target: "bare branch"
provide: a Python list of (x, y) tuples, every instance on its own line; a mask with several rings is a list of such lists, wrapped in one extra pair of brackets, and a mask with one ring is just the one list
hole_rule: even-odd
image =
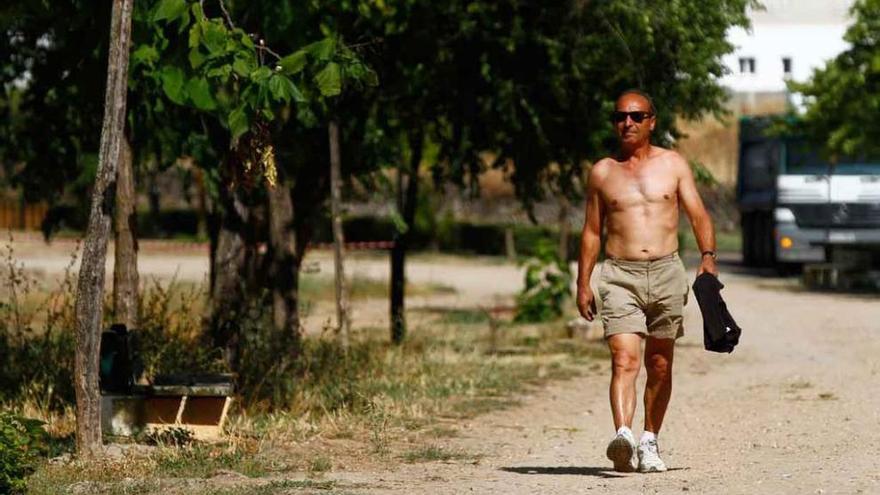
[(262, 39), (261, 38), (256, 46), (258, 50), (266, 51), (264, 52), (268, 53), (273, 56), (278, 60), (282, 58), (279, 54), (267, 46), (265, 44), (264, 40)]
[(227, 23), (231, 29), (235, 29), (236, 27), (232, 20), (228, 10), (225, 5), (224, 0), (218, 0), (218, 3)]

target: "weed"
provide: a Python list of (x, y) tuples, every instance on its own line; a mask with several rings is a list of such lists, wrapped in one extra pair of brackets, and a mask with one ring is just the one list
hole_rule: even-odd
[(332, 469), (332, 463), (331, 459), (323, 455), (319, 455), (311, 459), (309, 463), (309, 472), (314, 473), (323, 473)]
[(212, 446), (197, 444), (190, 447), (163, 449), (153, 457), (158, 470), (163, 476), (185, 478), (207, 478), (219, 470), (225, 470), (237, 472), (247, 476), (256, 477), (267, 474), (263, 464), (258, 461), (256, 448), (244, 449), (239, 446)]
[(405, 452), (401, 457), (405, 462), (410, 463), (441, 461), (473, 459), (475, 456), (469, 455), (462, 451), (445, 449), (441, 447), (433, 445), (429, 445)]
[(139, 441), (147, 444), (171, 447), (185, 447), (193, 444), (194, 440), (193, 433), (188, 429), (177, 427), (157, 429), (147, 431)]
[[(48, 419), (53, 412), (62, 411), (72, 400), (74, 395), (72, 381), (75, 320), (72, 295), (75, 287), (73, 268), (76, 258), (76, 251), (72, 256), (64, 277), (58, 288), (40, 297), (36, 292), (40, 284), (34, 277), (26, 272), (23, 265), (15, 260), (11, 239), (4, 258), (5, 280), (1, 280), (6, 303), (0, 301), (0, 360), (5, 368), (0, 376), (0, 403), (17, 404), (19, 409), (27, 404), (39, 417)], [(42, 329), (38, 329), (42, 318)]]
[(517, 312), (514, 321), (521, 322), (541, 322), (559, 318), (563, 313), (563, 305), (570, 297), (571, 276), (567, 262), (559, 258), (556, 248), (550, 240), (542, 239), (536, 247), (535, 256), (525, 263), (525, 285), (522, 292), (517, 297)]
[(377, 454), (384, 454), (388, 452), (389, 440), (387, 433), (389, 419), (382, 404), (378, 401), (373, 403), (369, 416), (370, 432), (370, 442), (373, 452)]

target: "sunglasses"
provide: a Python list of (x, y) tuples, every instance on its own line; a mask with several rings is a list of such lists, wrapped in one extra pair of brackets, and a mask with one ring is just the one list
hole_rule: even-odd
[(621, 123), (625, 121), (628, 116), (633, 122), (637, 123), (641, 123), (647, 118), (653, 117), (653, 113), (649, 112), (641, 111), (626, 112), (622, 111), (614, 111), (611, 115), (611, 119), (613, 123)]

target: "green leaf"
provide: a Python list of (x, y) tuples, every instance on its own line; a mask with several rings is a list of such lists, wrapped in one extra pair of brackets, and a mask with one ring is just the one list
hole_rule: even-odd
[(307, 52), (304, 50), (300, 50), (290, 55), (286, 56), (279, 61), (279, 64), (282, 68), (282, 72), (287, 75), (295, 75), (303, 70), (307, 61)]
[(215, 55), (223, 53), (225, 50), (227, 38), (227, 30), (223, 25), (215, 21), (201, 23), (203, 34), (202, 44), (207, 48), (211, 55)]
[(160, 76), (162, 83), (162, 87), (164, 92), (169, 99), (175, 103), (181, 105), (185, 104), (186, 99), (186, 95), (184, 91), (184, 75), (182, 70), (178, 67), (166, 66), (161, 71)]
[(330, 60), (334, 54), (336, 49), (336, 43), (335, 38), (329, 37), (319, 41), (308, 45), (302, 49), (308, 53), (317, 60), (322, 61)]
[(227, 124), (231, 133), (233, 147), (236, 146), (240, 137), (249, 130), (249, 120), (242, 106), (231, 111), (227, 118)]
[(190, 64), (193, 69), (197, 69), (205, 62), (206, 58), (197, 48), (190, 51), (188, 56)]
[(156, 48), (151, 45), (141, 45), (131, 55), (133, 63), (142, 63), (151, 65), (159, 60), (159, 54)]
[(188, 38), (188, 45), (190, 49), (195, 48), (199, 45), (201, 38), (201, 27), (200, 23), (195, 24), (190, 30)]
[(274, 99), (285, 103), (289, 102), (291, 98), (298, 102), (305, 102), (305, 97), (304, 96), (289, 78), (280, 74), (274, 74), (269, 81), (269, 89)]
[(293, 100), (298, 103), (303, 103), (307, 102), (307, 98), (291, 80), (291, 84), (289, 88), (290, 93)]
[(185, 0), (161, 0), (154, 11), (153, 18), (154, 21), (166, 20), (173, 21), (182, 15), (187, 10), (187, 5)]
[(261, 66), (250, 74), (250, 78), (255, 82), (264, 82), (272, 76), (272, 70), (265, 66)]
[(213, 68), (207, 71), (206, 75), (209, 77), (218, 77), (222, 79), (228, 78), (231, 73), (232, 69), (228, 64), (224, 64)]
[(211, 88), (207, 80), (200, 78), (193, 78), (187, 83), (186, 90), (190, 98), (196, 107), (201, 110), (212, 110), (217, 107), (216, 102), (212, 95)]
[(200, 22), (206, 19), (206, 17), (203, 11), (202, 7), (200, 3), (192, 3), (191, 11), (197, 22)]
[(242, 32), (240, 36), (240, 38), (242, 45), (251, 50), (254, 50), (255, 48), (253, 41), (250, 36), (246, 33)]
[(232, 68), (238, 75), (242, 77), (246, 77), (253, 72), (256, 68), (256, 61), (251, 59), (245, 59), (237, 57), (233, 63)]
[(340, 94), (342, 89), (342, 78), (340, 66), (334, 62), (332, 62), (327, 64), (315, 77), (315, 81), (322, 95), (327, 96), (335, 96)]

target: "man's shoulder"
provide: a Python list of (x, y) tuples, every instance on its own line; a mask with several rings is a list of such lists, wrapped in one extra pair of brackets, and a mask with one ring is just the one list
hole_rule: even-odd
[(652, 150), (657, 161), (661, 162), (666, 169), (678, 176), (685, 174), (690, 171), (690, 166), (687, 160), (677, 151), (656, 146), (654, 146)]
[(612, 157), (604, 157), (593, 164), (591, 169), (591, 173), (605, 174), (610, 170), (612, 166), (619, 162)]
[(665, 148), (657, 146), (652, 146), (652, 151), (655, 157), (663, 160), (673, 164), (687, 164), (687, 160), (678, 152), (675, 150)]

